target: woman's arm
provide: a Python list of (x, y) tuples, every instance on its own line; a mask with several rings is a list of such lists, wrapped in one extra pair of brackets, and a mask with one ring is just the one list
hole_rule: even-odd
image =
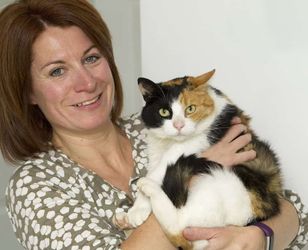
[(153, 214), (151, 214), (149, 218), (140, 226), (134, 230), (127, 240), (123, 241), (121, 245), (121, 250), (135, 250), (140, 249), (155, 250), (159, 249), (160, 250), (175, 250), (176, 248), (171, 244), (162, 230)]
[(296, 210), (299, 221), (299, 229), (295, 238), (291, 243), (287, 249), (289, 250), (294, 249), (301, 249), (308, 244), (308, 212), (307, 208), (301, 201), (300, 196), (290, 190), (285, 190), (284, 193), (284, 198), (290, 202)]
[(295, 208), (291, 203), (284, 199), (281, 199), (280, 205), (281, 209), (281, 213), (276, 216), (275, 216), (264, 222), (266, 224), (274, 231), (274, 248), (275, 250), (279, 250), (287, 248), (290, 244), (297, 234), (299, 229), (299, 219)]

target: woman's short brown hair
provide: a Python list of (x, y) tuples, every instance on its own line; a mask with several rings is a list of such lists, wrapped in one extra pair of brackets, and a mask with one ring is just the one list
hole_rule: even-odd
[(47, 150), (51, 147), (50, 142), (52, 134), (52, 128), (38, 107), (30, 103), (31, 83), (32, 46), (37, 37), (46, 29), (46, 26), (55, 26), (62, 27), (77, 26), (82, 30), (101, 51), (107, 60), (111, 69), (113, 75), (115, 86), (115, 93), (114, 104), (111, 115), (112, 122), (115, 122), (121, 113), (123, 101), (122, 88), (119, 75), (114, 60), (110, 33), (106, 25), (99, 14), (94, 7), (85, 0), (20, 0), (3, 9), (0, 14), (0, 145), (1, 151), (5, 159), (13, 164), (24, 160), (36, 153)]

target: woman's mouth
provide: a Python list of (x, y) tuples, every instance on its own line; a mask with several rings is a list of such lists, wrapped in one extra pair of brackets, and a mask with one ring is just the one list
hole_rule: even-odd
[(94, 98), (80, 103), (75, 104), (72, 106), (79, 107), (83, 107), (91, 105), (95, 103), (101, 98), (102, 94), (102, 93), (100, 94)]

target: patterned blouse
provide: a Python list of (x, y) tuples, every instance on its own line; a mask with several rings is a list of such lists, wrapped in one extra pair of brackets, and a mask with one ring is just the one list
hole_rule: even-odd
[[(26, 162), (16, 170), (10, 181), (6, 191), (8, 214), (18, 240), (25, 249), (52, 249), (113, 250), (120, 249), (120, 243), (126, 239), (125, 233), (114, 226), (112, 218), (116, 212), (125, 211), (132, 205), (133, 201), (126, 193), (113, 186), (99, 177), (94, 173), (80, 166), (59, 150), (51, 150), (39, 154)], [(133, 148), (134, 173), (130, 180), (130, 195), (135, 198), (137, 179), (146, 174), (147, 157), (144, 128), (139, 115), (135, 114), (125, 119), (120, 119), (119, 124), (130, 140)], [(300, 221), (300, 228), (297, 236), (288, 249), (300, 249), (308, 242), (308, 220), (307, 213), (297, 194), (290, 191), (285, 191), (285, 197), (293, 203), (297, 210)]]

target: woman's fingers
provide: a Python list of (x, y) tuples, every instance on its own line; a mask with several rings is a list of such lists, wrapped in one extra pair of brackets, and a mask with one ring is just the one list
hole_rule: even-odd
[(231, 121), (232, 126), (233, 125), (242, 123), (241, 119), (239, 118), (241, 117), (236, 116), (234, 117), (233, 118)]
[(243, 148), (249, 143), (251, 142), (252, 138), (251, 134), (249, 132), (248, 134), (244, 134), (238, 137), (232, 141), (230, 143), (234, 152), (236, 152)]
[(183, 232), (183, 236), (187, 239), (191, 241), (200, 240), (208, 240), (212, 238), (215, 234), (216, 232), (216, 228), (195, 227), (194, 227), (186, 227)]
[(252, 150), (248, 150), (250, 151), (245, 151), (238, 153), (236, 153), (233, 159), (232, 166), (239, 164), (243, 164), (241, 163), (245, 162), (255, 159), (256, 155), (256, 151)]
[(256, 152), (254, 150), (244, 151), (239, 151), (251, 142), (253, 136), (249, 133), (246, 134), (247, 128), (246, 126), (240, 123), (240, 117), (235, 117), (232, 121), (232, 125), (225, 135), (220, 141), (213, 145), (204, 152), (203, 151), (202, 156), (208, 159), (219, 163), (225, 167), (231, 167), (235, 165), (243, 163), (247, 161), (253, 160), (256, 156)]
[(232, 141), (241, 134), (241, 133), (246, 132), (247, 128), (245, 125), (241, 124), (237, 124), (235, 125), (234, 125), (230, 128), (222, 139), (222, 141), (230, 142)]

